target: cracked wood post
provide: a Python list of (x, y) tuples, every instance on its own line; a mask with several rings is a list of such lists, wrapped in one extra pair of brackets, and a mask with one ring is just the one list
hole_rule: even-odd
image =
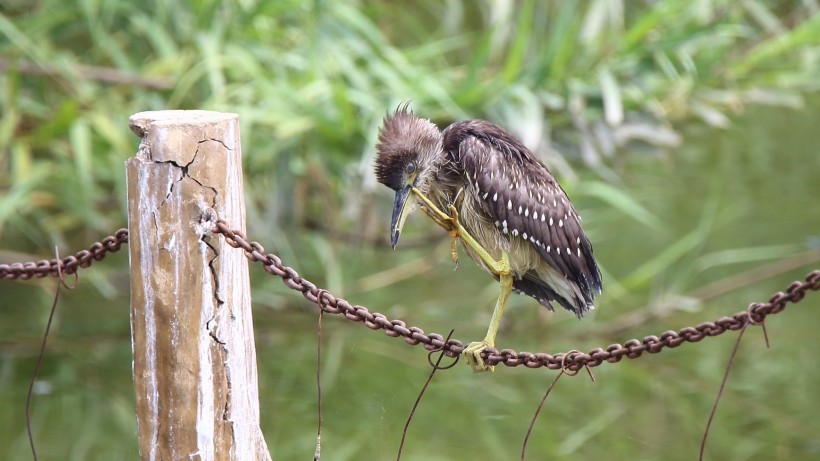
[(142, 139), (136, 156), (126, 161), (131, 275), (131, 325), (139, 448), (141, 460), (271, 460), (259, 424), (259, 406), (247, 260), (242, 251), (229, 247), (221, 236), (210, 233), (214, 213), (244, 231), (245, 222), (238, 115), (204, 111), (159, 111), (137, 113), (129, 118), (129, 128)]

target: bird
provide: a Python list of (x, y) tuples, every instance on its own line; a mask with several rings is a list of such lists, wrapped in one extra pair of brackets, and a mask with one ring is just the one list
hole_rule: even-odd
[(470, 343), (461, 352), (475, 372), (492, 371), (494, 367), (484, 363), (482, 352), (494, 346), (498, 325), (511, 292), (530, 296), (552, 312), (554, 302), (581, 318), (594, 308), (594, 297), (602, 291), (601, 274), (590, 242), (581, 226), (581, 219), (565, 192), (545, 164), (520, 141), (498, 125), (479, 119), (454, 122), (442, 131), (428, 119), (416, 116), (406, 102), (384, 117), (378, 135), (374, 169), (377, 180), (395, 192), (390, 228), (390, 244), (395, 249), (407, 217), (418, 207), (451, 235), (453, 261), (457, 262), (456, 239), (461, 240), (465, 252), (475, 263), (499, 282), (499, 293), (487, 333), (483, 340)]

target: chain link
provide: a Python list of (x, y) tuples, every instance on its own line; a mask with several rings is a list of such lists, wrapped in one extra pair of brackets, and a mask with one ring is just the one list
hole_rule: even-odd
[(54, 259), (22, 263), (0, 264), (0, 279), (20, 279), (27, 280), (33, 277), (42, 278), (48, 276), (58, 276), (58, 265), (63, 274), (73, 274), (80, 268), (89, 267), (93, 262), (102, 260), (110, 253), (118, 251), (124, 243), (128, 242), (128, 230), (123, 228), (116, 231), (114, 235), (106, 237), (102, 240), (93, 244), (86, 250), (82, 250), (73, 255), (60, 260)]

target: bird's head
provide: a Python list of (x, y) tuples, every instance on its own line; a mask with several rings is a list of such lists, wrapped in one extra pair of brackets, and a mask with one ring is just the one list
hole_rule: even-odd
[(432, 185), (442, 160), (442, 135), (438, 128), (428, 120), (417, 117), (404, 104), (385, 117), (379, 132), (375, 165), (375, 171), (378, 181), (396, 192), (395, 196), (390, 229), (391, 246), (395, 248), (406, 218), (414, 208), (415, 202), (412, 198), (411, 189), (415, 187), (421, 192), (426, 194)]

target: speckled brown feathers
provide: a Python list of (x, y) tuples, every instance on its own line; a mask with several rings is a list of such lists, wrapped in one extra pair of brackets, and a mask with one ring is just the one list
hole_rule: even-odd
[(592, 253), (592, 248), (580, 225), (580, 218), (565, 193), (544, 164), (516, 139), (498, 126), (481, 120), (456, 122), (444, 131), (444, 150), (455, 165), (459, 165), (472, 196), (481, 203), (488, 218), (503, 235), (510, 239), (521, 239), (527, 242), (549, 266), (574, 285), (569, 287), (573, 299), (555, 295), (557, 288), (545, 283), (534, 268), (514, 282), (514, 288), (534, 297), (547, 306), (548, 300), (556, 300), (565, 307), (581, 315), (592, 305), (594, 295), (601, 290), (600, 274)]
[[(411, 182), (443, 211), (451, 204), (458, 205), (460, 222), (475, 239), (497, 259), (504, 250), (509, 256), (514, 290), (533, 297), (548, 308), (553, 300), (580, 317), (593, 307), (593, 298), (601, 289), (601, 277), (590, 244), (580, 225), (580, 218), (563, 190), (544, 164), (519, 141), (497, 125), (481, 120), (458, 121), (441, 132), (429, 121), (415, 116), (404, 106), (386, 117), (379, 135), (375, 172), (379, 181), (395, 191)], [(408, 178), (406, 166), (411, 162), (419, 167), (417, 173)], [(481, 268), (487, 269), (469, 248), (464, 249)]]

